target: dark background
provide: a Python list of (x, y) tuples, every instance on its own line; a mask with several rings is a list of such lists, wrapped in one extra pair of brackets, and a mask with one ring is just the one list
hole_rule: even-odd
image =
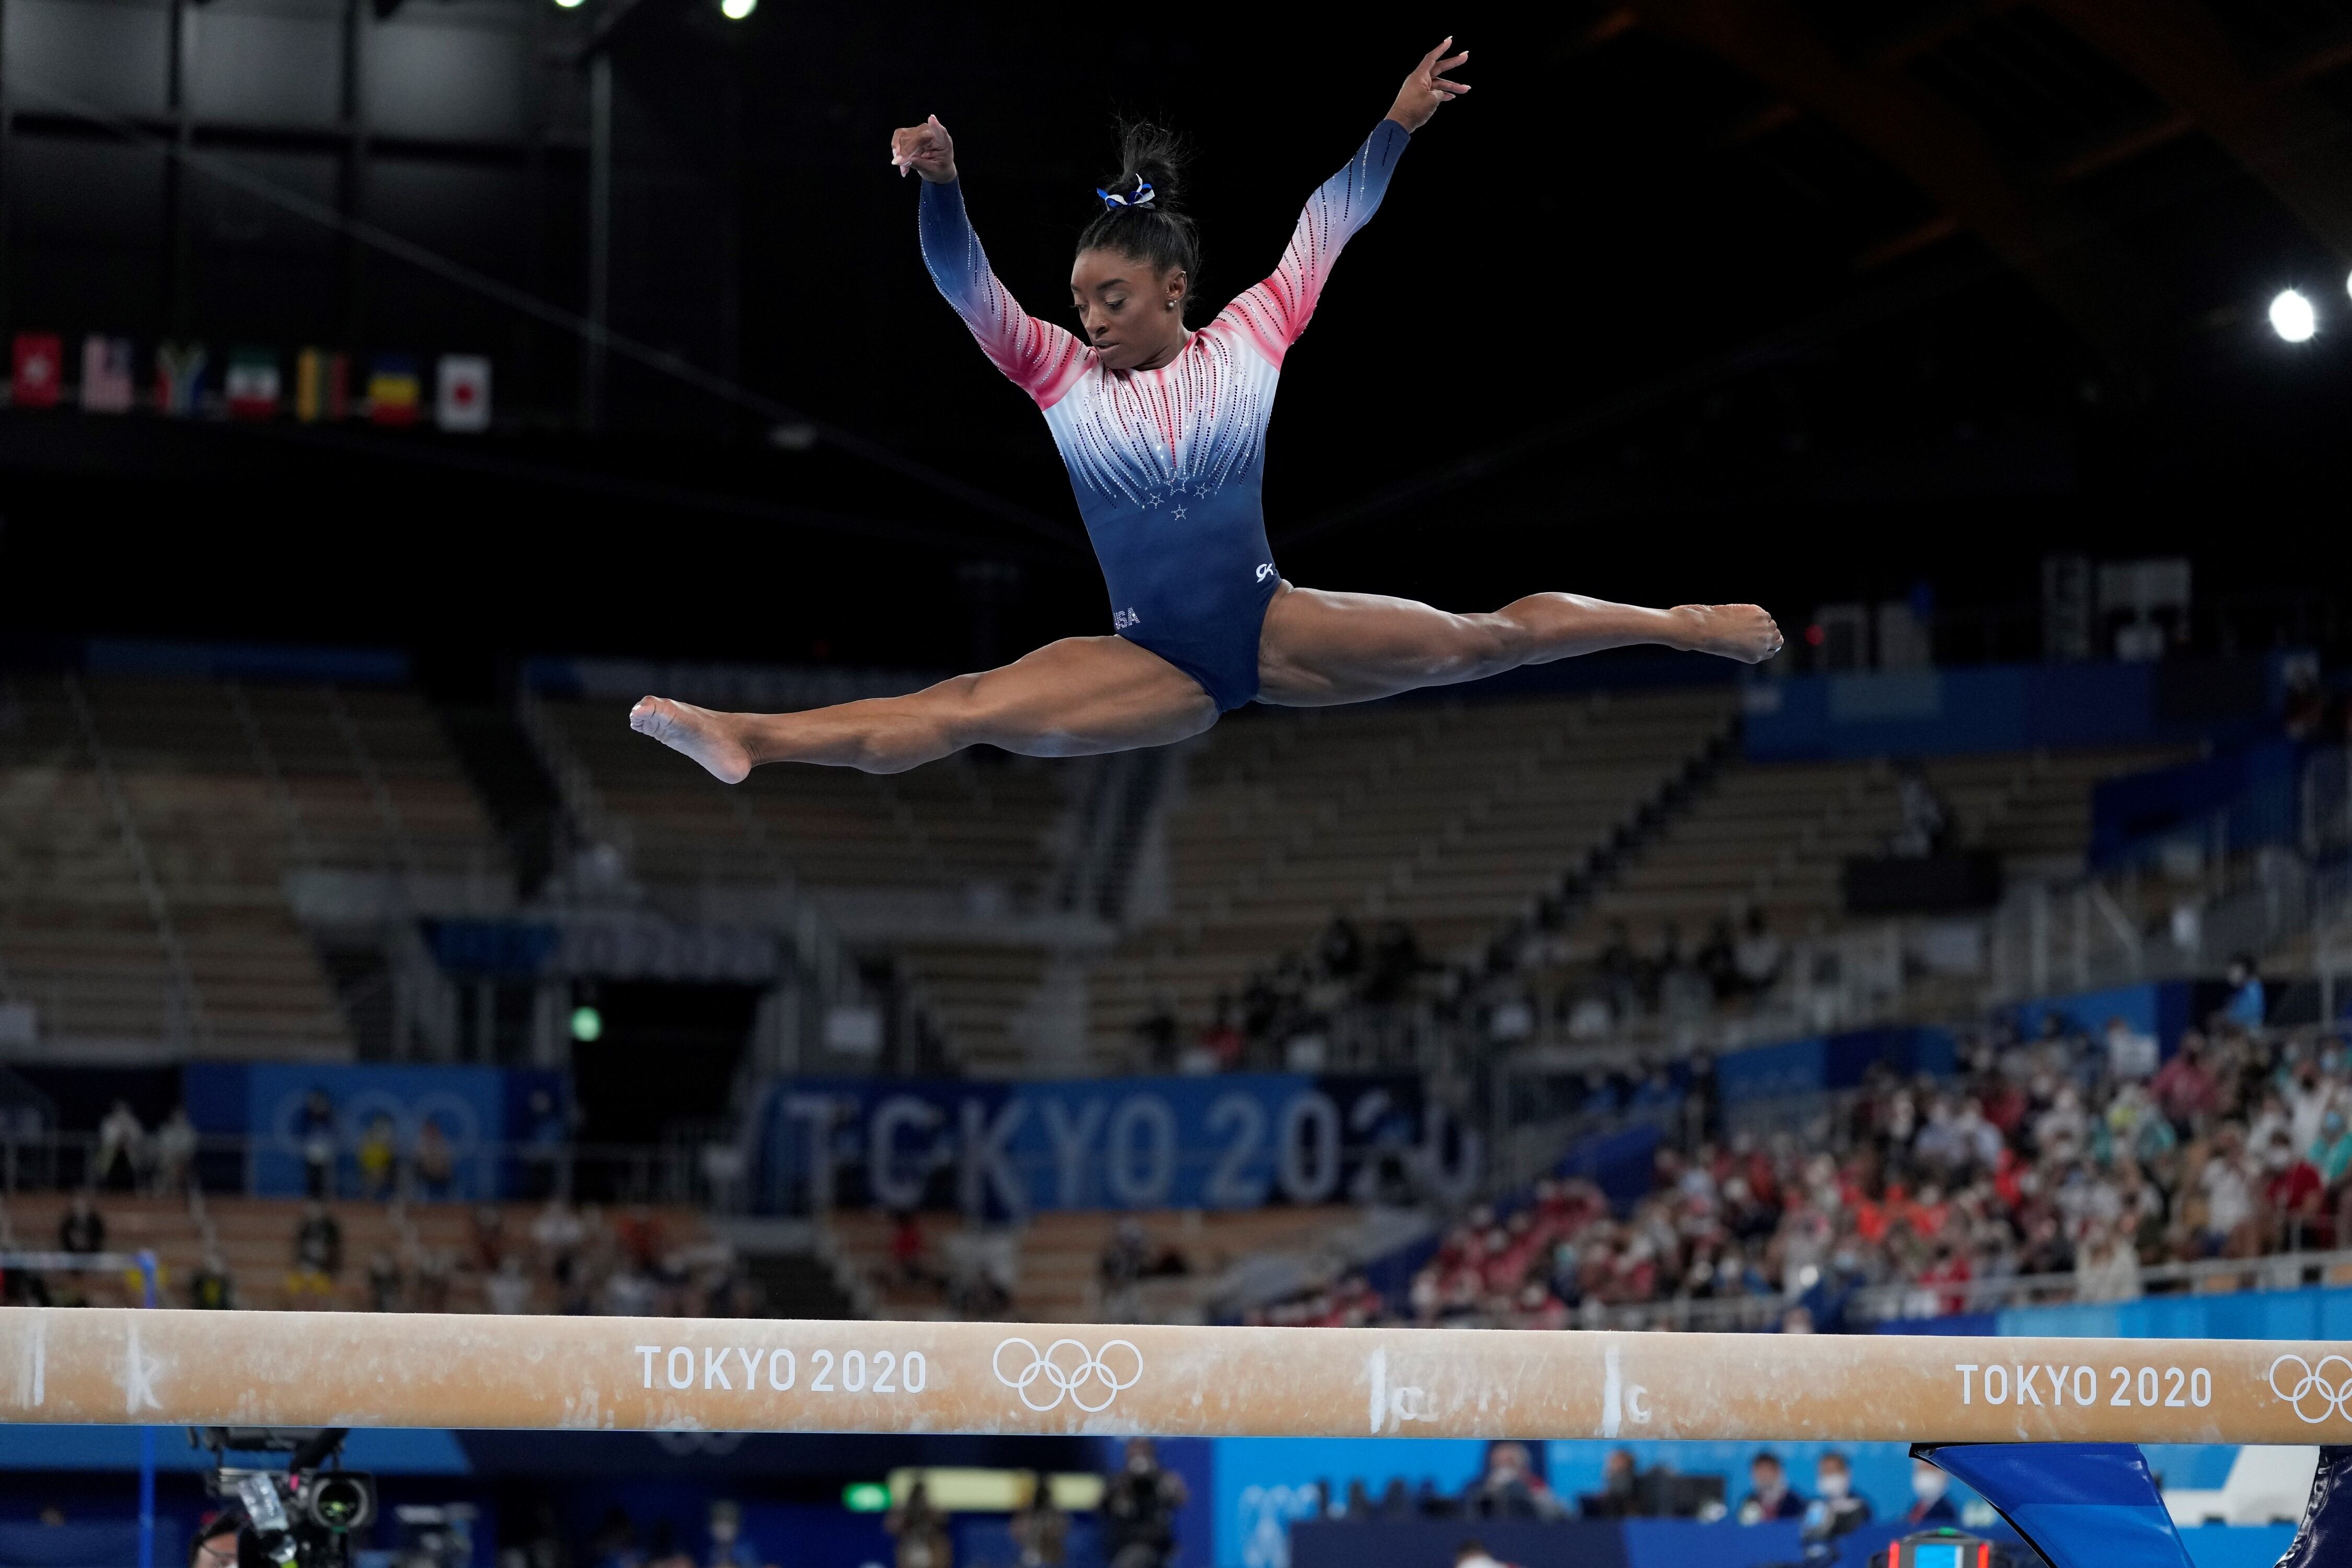
[[(1941, 658), (2035, 657), (2041, 558), (2190, 555), (2204, 650), (2342, 641), (2352, 178), (2352, 6), (2343, 0), (1722, 1), (1383, 11), (764, 5), (738, 25), (703, 0), (5, 0), (4, 329), (89, 331), (166, 336), (293, 348), (490, 353), (501, 426), (487, 437), (24, 412), (0, 418), (0, 631), (20, 648), (96, 634), (361, 642), (411, 647), (434, 684), (478, 688), (530, 650), (954, 667), (1106, 625), (1101, 592), (1042, 421), (979, 355), (921, 270), (910, 186), (887, 166), (887, 131), (935, 111), (955, 134), (973, 216), (999, 272), (1032, 310), (1052, 317), (1121, 111), (1161, 117), (1194, 139), (1192, 202), (1206, 233), (1203, 299), (1219, 304), (1272, 268), (1303, 195), (1351, 153), (1423, 50), (1452, 26), (1475, 90), (1417, 136), (1379, 217), (1352, 245), (1284, 379), (1265, 495), (1281, 564), (1292, 580), (1480, 607), (1543, 586), (1654, 602), (1757, 597), (1794, 626), (1823, 602), (1934, 592)], [(748, 391), (729, 399), (619, 358), (592, 407), (577, 337), (216, 178), (217, 159), (571, 312), (589, 309), (593, 40), (613, 61), (612, 327)], [(2156, 82), (2114, 31), (2185, 26), (2218, 92)], [(2292, 283), (2319, 304), (2320, 336), (2287, 346), (2263, 323), (2271, 293)], [(770, 441), (805, 416), (824, 433), (808, 451)]]

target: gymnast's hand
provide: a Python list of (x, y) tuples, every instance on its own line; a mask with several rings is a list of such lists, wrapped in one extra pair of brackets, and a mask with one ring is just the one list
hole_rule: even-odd
[(957, 177), (951, 137), (934, 114), (921, 125), (894, 131), (891, 140), (891, 162), (903, 176), (910, 167), (925, 180), (936, 184), (952, 183)]
[(1409, 132), (1417, 131), (1432, 118), (1438, 107), (1470, 90), (1469, 86), (1448, 79), (1444, 74), (1462, 65), (1469, 58), (1466, 49), (1447, 58), (1440, 58), (1454, 41), (1450, 36), (1425, 56), (1403, 84), (1386, 119), (1396, 121)]

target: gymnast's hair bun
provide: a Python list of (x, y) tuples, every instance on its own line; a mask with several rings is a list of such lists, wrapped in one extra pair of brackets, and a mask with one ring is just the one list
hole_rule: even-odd
[(1119, 126), (1120, 171), (1096, 191), (1100, 205), (1077, 239), (1078, 252), (1109, 247), (1163, 274), (1181, 270), (1186, 281), (1182, 298), (1187, 308), (1200, 285), (1200, 243), (1196, 225), (1181, 206), (1186, 149), (1174, 132), (1146, 121), (1122, 121)]

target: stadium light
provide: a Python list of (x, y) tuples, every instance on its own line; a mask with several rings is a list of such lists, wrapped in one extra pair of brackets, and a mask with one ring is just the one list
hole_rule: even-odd
[(553, 0), (560, 8), (570, 10), (578, 8), (584, 0)]
[(756, 7), (757, 0), (719, 0), (719, 9), (723, 16), (731, 21), (741, 21), (750, 16)]
[(2310, 300), (2298, 290), (2288, 289), (2278, 293), (2270, 303), (2268, 313), (2269, 323), (2281, 339), (2292, 344), (2307, 341), (2315, 335), (2316, 325), (2315, 311)]

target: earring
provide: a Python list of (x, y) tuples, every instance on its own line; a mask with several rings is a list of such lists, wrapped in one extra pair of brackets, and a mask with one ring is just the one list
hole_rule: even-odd
[(1176, 308), (1176, 302), (1171, 300), (1167, 303), (1166, 308), (1172, 310)]

